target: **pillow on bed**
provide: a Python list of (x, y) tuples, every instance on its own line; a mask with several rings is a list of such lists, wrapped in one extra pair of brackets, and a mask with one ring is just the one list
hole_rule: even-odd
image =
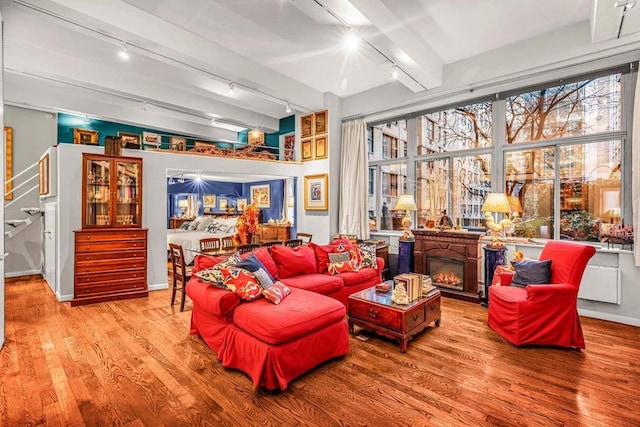
[(205, 231), (210, 223), (214, 220), (213, 219), (212, 217), (202, 217), (202, 218), (199, 222), (197, 229), (199, 231)]
[(211, 221), (207, 226), (205, 231), (209, 233), (216, 233), (216, 232), (218, 229), (218, 225), (215, 221)]
[(189, 230), (189, 227), (191, 223), (191, 221), (186, 221), (182, 223), (182, 224), (179, 228), (179, 229), (184, 230)]
[(197, 228), (199, 224), (199, 222), (197, 219), (190, 222), (188, 228), (186, 228), (190, 231), (195, 231)]

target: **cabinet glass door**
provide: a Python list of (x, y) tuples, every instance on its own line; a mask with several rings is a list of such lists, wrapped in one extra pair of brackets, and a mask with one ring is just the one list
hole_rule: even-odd
[(106, 160), (91, 159), (87, 159), (86, 170), (87, 170), (86, 183), (85, 218), (86, 226), (111, 226), (110, 194), (111, 162)]
[(140, 188), (139, 188), (141, 177), (140, 163), (136, 162), (116, 161), (117, 174), (116, 191), (117, 198), (116, 203), (115, 225), (122, 226), (141, 225), (140, 210)]

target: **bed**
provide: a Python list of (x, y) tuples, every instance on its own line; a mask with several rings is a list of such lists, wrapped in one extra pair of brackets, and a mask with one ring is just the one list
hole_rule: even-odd
[(190, 249), (199, 250), (199, 241), (204, 238), (217, 237), (221, 238), (235, 235), (237, 231), (236, 227), (237, 217), (220, 218), (206, 217), (196, 217), (192, 222), (184, 223), (180, 229), (172, 229), (168, 231), (167, 238), (167, 249), (170, 243), (181, 245), (183, 249), (186, 264), (191, 264), (197, 253)]

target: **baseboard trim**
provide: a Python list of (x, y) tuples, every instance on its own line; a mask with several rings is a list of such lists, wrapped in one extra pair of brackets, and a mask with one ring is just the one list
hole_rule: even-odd
[(580, 309), (579, 307), (578, 311), (579, 315), (587, 317), (619, 323), (628, 325), (632, 326), (636, 326), (640, 327), (640, 319), (623, 316), (607, 313), (590, 310)]
[(60, 295), (56, 294), (57, 298), (59, 302), (68, 302), (72, 300), (73, 298), (73, 294), (69, 295)]
[(21, 278), (23, 277), (27, 278), (27, 276), (42, 276), (42, 272), (39, 268), (35, 270), (20, 271), (14, 272), (9, 272), (5, 273), (5, 278)]
[(148, 288), (149, 291), (162, 290), (167, 289), (169, 288), (168, 283), (160, 283), (162, 284), (157, 284), (149, 285)]

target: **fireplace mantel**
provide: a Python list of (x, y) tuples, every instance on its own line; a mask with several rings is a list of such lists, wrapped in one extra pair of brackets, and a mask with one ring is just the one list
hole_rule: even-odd
[(429, 274), (428, 267), (428, 261), (429, 257), (444, 259), (454, 259), (463, 262), (464, 267), (463, 290), (440, 288), (443, 295), (474, 302), (479, 302), (479, 280), (481, 276), (482, 254), (481, 239), (486, 233), (457, 231), (449, 230), (443, 231), (428, 229), (416, 229), (411, 231), (415, 235), (414, 258), (415, 271), (422, 274)]

